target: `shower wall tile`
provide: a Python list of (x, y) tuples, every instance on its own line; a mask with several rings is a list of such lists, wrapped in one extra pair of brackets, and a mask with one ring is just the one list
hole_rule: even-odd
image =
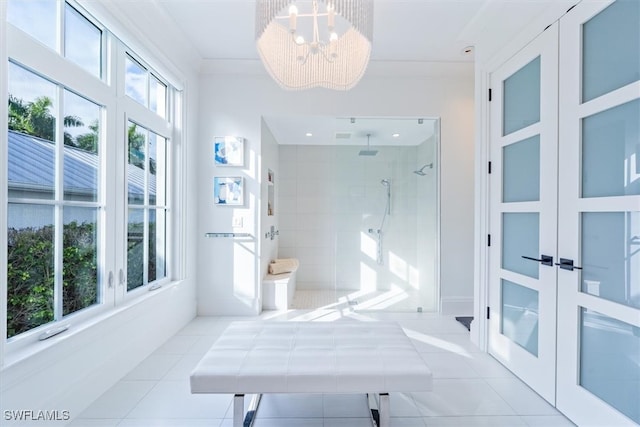
[(328, 195), (319, 195), (319, 196), (307, 193), (300, 192), (300, 194), (297, 200), (297, 212), (302, 214), (321, 213), (332, 213), (333, 211), (334, 200)]
[(278, 251), (278, 257), (281, 258), (297, 258), (298, 254), (298, 248), (294, 246), (282, 246), (279, 242)]
[(302, 179), (298, 181), (297, 185), (298, 191), (302, 194), (309, 195), (313, 195), (314, 197), (331, 199), (335, 192), (335, 188), (331, 185), (329, 180), (325, 179)]
[(299, 230), (296, 232), (297, 236), (297, 247), (324, 247), (335, 248), (336, 242), (333, 233), (327, 233), (325, 230), (318, 229), (314, 230)]
[(332, 247), (299, 247), (296, 252), (296, 256), (301, 264), (307, 265), (322, 266), (326, 267), (334, 265), (336, 260), (335, 253), (335, 249)]
[(357, 212), (355, 213), (337, 213), (331, 216), (334, 220), (334, 231), (343, 231), (364, 230), (363, 225), (362, 227), (363, 220), (371, 216), (370, 215)]
[(336, 184), (334, 187), (339, 186), (340, 183), (356, 184), (361, 184), (366, 183), (365, 170), (364, 163), (360, 163), (356, 164), (343, 162), (341, 163), (337, 163), (334, 167), (335, 170), (334, 175), (333, 183)]
[(298, 235), (297, 231), (295, 230), (280, 229), (278, 239), (278, 243), (279, 247), (296, 247), (297, 243), (296, 239)]
[(278, 228), (281, 230), (296, 230), (300, 227), (298, 226), (299, 216), (295, 213), (280, 213), (278, 216)]
[(284, 163), (287, 167), (291, 164), (296, 164), (297, 160), (298, 145), (279, 145), (279, 161)]
[(297, 281), (306, 282), (334, 283), (335, 275), (335, 270), (333, 265), (302, 265), (302, 263), (297, 272)]
[(298, 179), (323, 179), (330, 180), (333, 176), (335, 165), (330, 162), (323, 162), (306, 161), (302, 162), (298, 162)]
[(297, 197), (293, 196), (286, 196), (280, 195), (276, 204), (276, 208), (280, 214), (297, 214)]
[(280, 196), (290, 196), (294, 197), (297, 196), (298, 184), (297, 180), (293, 179), (279, 179), (278, 182), (277, 187)]
[(336, 219), (334, 215), (330, 213), (301, 213), (297, 215), (298, 223), (297, 229), (302, 230), (322, 230), (326, 232), (331, 232), (335, 230)]
[(278, 176), (275, 177), (277, 182), (284, 179), (297, 179), (298, 175), (298, 165), (296, 161), (284, 162), (280, 159), (279, 164)]
[(301, 146), (297, 153), (297, 162), (321, 162), (330, 163), (334, 163), (337, 155), (334, 147), (326, 146), (313, 146)]
[[(379, 151), (376, 157), (357, 156), (361, 146), (280, 146), (278, 207), (281, 234), (279, 242), (279, 257), (297, 257), (300, 261), (297, 279), (299, 289), (354, 290), (388, 290), (394, 287), (413, 289), (419, 277), (418, 253), (427, 254), (425, 250), (419, 251), (418, 240), (433, 245), (433, 234), (420, 230), (428, 225), (417, 213), (419, 209), (435, 206), (435, 192), (428, 205), (418, 194), (427, 190), (425, 178), (410, 173), (423, 165), (429, 149), (410, 147), (373, 147)], [(383, 179), (390, 179), (392, 183), (391, 215), (386, 218), (384, 230), (384, 266), (376, 263), (377, 250), (376, 235), (367, 232), (369, 228), (377, 230), (380, 226), (386, 201), (386, 188), (379, 183)]]

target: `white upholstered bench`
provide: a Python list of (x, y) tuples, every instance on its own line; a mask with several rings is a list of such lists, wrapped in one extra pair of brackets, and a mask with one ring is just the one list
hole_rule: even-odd
[[(364, 322), (354, 321), (316, 322), (252, 321), (248, 322), (234, 322), (227, 328), (195, 368), (190, 377), (192, 393), (217, 393), (234, 394), (234, 427), (244, 426), (244, 395), (270, 393), (348, 393), (377, 394), (379, 403), (378, 418), (379, 427), (389, 427), (389, 392), (429, 391), (432, 387), (432, 373), (400, 326), (394, 322)], [(254, 403), (253, 414), (257, 410), (258, 398)]]

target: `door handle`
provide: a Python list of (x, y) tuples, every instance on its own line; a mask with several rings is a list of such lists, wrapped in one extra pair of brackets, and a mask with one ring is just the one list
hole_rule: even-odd
[(575, 269), (582, 270), (582, 267), (574, 266), (574, 262), (572, 259), (568, 259), (560, 258), (560, 263), (558, 263), (554, 264), (560, 267), (560, 268), (565, 270), (572, 271)]
[(543, 265), (549, 266), (553, 266), (553, 257), (551, 256), (546, 255), (542, 254), (541, 256), (540, 254), (540, 259), (535, 258), (526, 256), (523, 255), (522, 258), (539, 262)]

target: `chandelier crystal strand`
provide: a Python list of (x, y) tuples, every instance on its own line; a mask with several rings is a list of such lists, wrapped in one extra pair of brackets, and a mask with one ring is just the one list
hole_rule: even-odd
[[(323, 87), (340, 90), (347, 90), (355, 86), (365, 72), (370, 57), (373, 26), (373, 0), (336, 0), (320, 1), (256, 0), (256, 32), (257, 50), (268, 72), (283, 88), (296, 90), (317, 87)], [(301, 6), (302, 4), (314, 6), (310, 11), (297, 7), (289, 9), (291, 5)], [(302, 33), (306, 28), (312, 39), (301, 41)], [(322, 39), (325, 28), (328, 35), (326, 39)], [(326, 7), (321, 9), (320, 4)]]

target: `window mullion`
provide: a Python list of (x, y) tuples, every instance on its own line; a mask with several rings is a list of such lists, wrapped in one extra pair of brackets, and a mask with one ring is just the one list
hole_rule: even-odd
[(64, 50), (65, 42), (65, 13), (66, 1), (57, 1), (56, 11), (57, 15), (57, 19), (56, 20), (57, 24), (56, 33), (56, 49), (59, 54), (63, 57), (65, 56), (65, 48)]
[(149, 282), (149, 253), (150, 231), (149, 223), (150, 221), (150, 193), (149, 188), (150, 186), (149, 181), (151, 162), (151, 150), (150, 143), (151, 139), (150, 135), (151, 133), (147, 128), (145, 142), (144, 181), (144, 229), (144, 237), (143, 241), (144, 246), (143, 255), (144, 262), (143, 275), (143, 285), (147, 285)]
[(64, 226), (64, 205), (63, 203), (64, 193), (63, 189), (64, 181), (64, 89), (61, 85), (57, 85), (56, 122), (55, 153), (55, 171), (54, 180), (55, 184), (54, 247), (54, 321), (62, 320), (63, 314), (63, 258), (64, 250), (63, 246), (64, 242), (63, 236)]
[(143, 240), (143, 287), (149, 283), (148, 271), (149, 261), (149, 237), (150, 239), (149, 230), (149, 220), (150, 216), (149, 214), (150, 210), (147, 206), (143, 210), (144, 225)]

